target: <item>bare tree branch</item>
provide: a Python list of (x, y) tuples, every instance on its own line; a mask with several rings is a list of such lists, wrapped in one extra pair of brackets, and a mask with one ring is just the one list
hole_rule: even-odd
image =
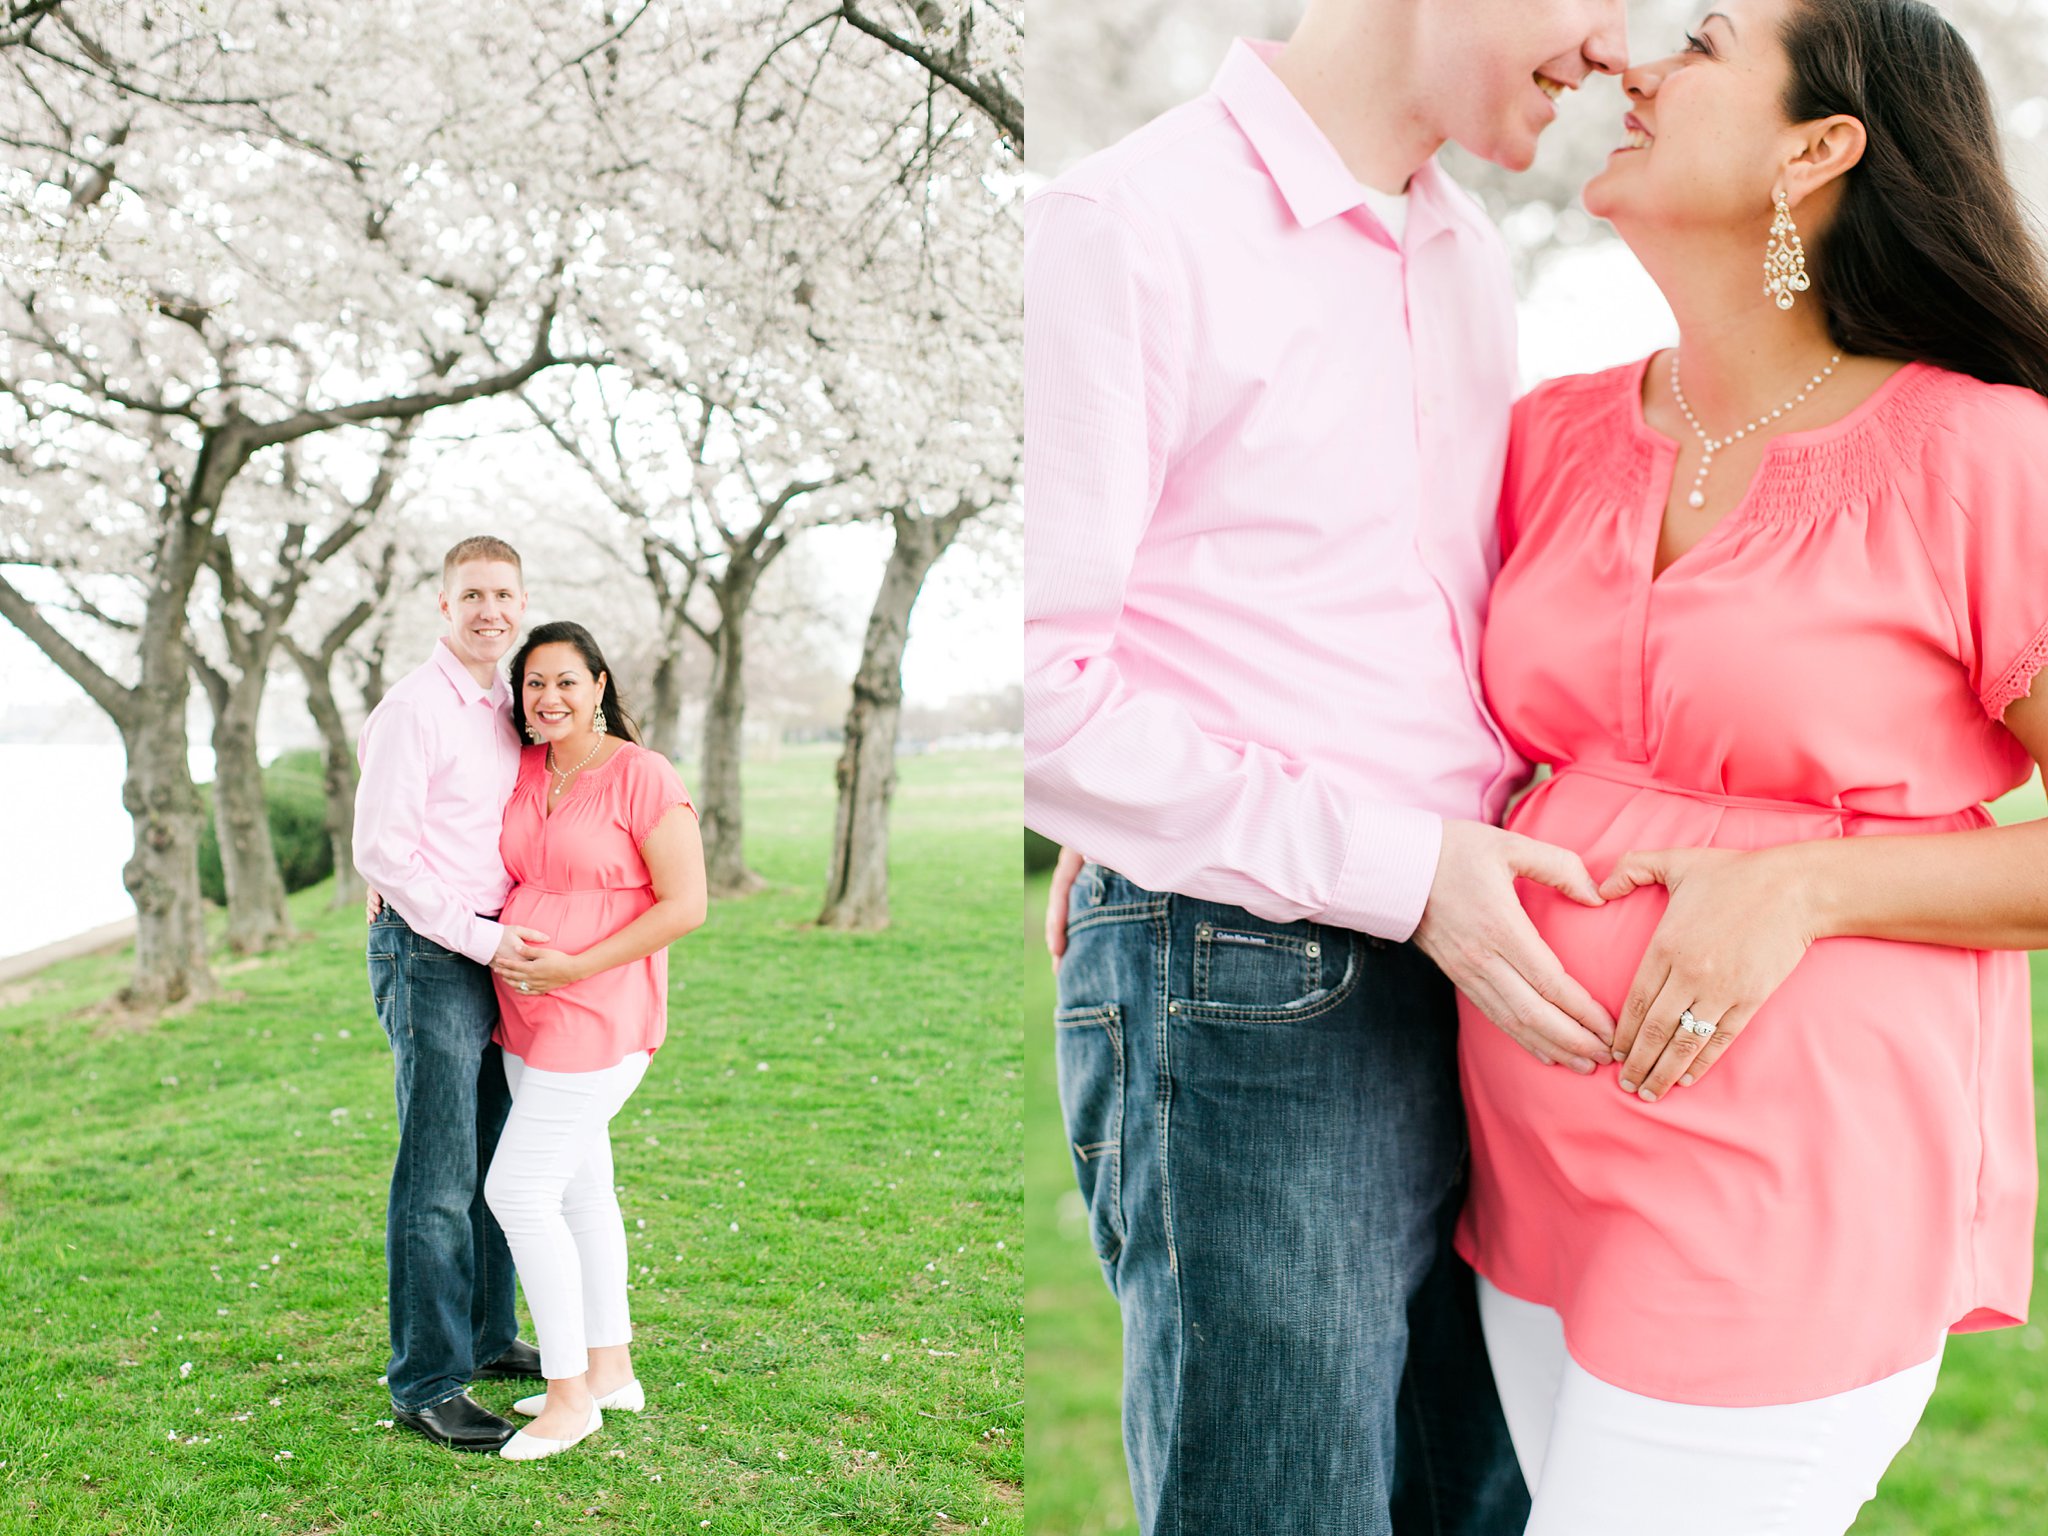
[(1020, 157), (1025, 151), (1025, 117), (1023, 103), (996, 77), (975, 77), (955, 62), (903, 37), (862, 13), (852, 0), (846, 0), (834, 14), (858, 30), (914, 62), (964, 96), (1002, 132)]
[(0, 617), (5, 617), (90, 696), (108, 715), (126, 728), (137, 716), (133, 689), (125, 687), (52, 626), (23, 594), (4, 577), (0, 577)]

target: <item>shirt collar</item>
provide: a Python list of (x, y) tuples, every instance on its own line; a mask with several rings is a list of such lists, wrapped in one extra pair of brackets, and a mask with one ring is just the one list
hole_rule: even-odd
[(454, 653), (444, 638), (436, 640), (432, 660), (465, 704), (488, 703), (496, 707), (510, 707), (510, 688), (502, 675), (495, 676), (490, 689), (481, 688)]
[[(1270, 68), (1269, 61), (1282, 50), (1278, 42), (1237, 38), (1219, 70), (1212, 87), (1262, 161), (1298, 224), (1306, 229), (1357, 208), (1372, 230), (1393, 244), (1400, 245), (1365, 204), (1363, 190), (1321, 128)], [(1457, 228), (1449, 210), (1443, 174), (1432, 156), (1411, 177), (1407, 244), (1416, 246), (1436, 232)]]

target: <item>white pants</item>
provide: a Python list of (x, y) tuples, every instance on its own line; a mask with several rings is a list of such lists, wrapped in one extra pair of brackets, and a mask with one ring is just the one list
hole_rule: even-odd
[(633, 1093), (647, 1070), (651, 1053), (641, 1050), (607, 1069), (587, 1072), (556, 1072), (527, 1067), (519, 1056), (503, 1053), (512, 1106), (485, 1181), (486, 1202), (503, 1228), (534, 1323), (544, 1376), (554, 1380), (586, 1372), (589, 1347), (630, 1343), (626, 1239), (615, 1189), (608, 1123)]
[(1479, 1279), (1480, 1318), (1510, 1434), (1534, 1502), (1528, 1536), (1841, 1536), (1876, 1489), (1882, 1473), (1907, 1442), (1933, 1391), (1942, 1354), (1883, 1380), (1830, 1397), (1793, 1404), (1735, 1408), (1680, 1404), (1631, 1393), (1593, 1377), (1567, 1355), (1561, 1318), (1553, 1309), (1510, 1296)]

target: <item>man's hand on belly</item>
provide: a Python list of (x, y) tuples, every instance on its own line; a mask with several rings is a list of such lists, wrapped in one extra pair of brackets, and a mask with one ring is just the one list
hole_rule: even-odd
[[(1803, 889), (1779, 856), (1783, 850), (1685, 849), (1625, 854), (1599, 890), (1608, 899), (1622, 899), (1643, 885), (1663, 885), (1670, 900), (1635, 975), (1615, 1032), (1613, 1048), (1622, 1089), (1653, 1102), (1675, 1086), (1692, 1086), (1709, 1070), (1766, 1000), (1781, 986), (1814, 941), (1814, 927)], [(1679, 1027), (1688, 1011), (1695, 1024), (1714, 1026), (1707, 1036)]]
[(1517, 877), (1538, 881), (1587, 906), (1604, 904), (1579, 856), (1561, 848), (1476, 822), (1446, 821), (1436, 874), (1414, 941), (1485, 1015), (1538, 1058), (1588, 1074), (1608, 1058), (1615, 1027), (1605, 1010), (1564, 970), (1523, 909), (1513, 887)]

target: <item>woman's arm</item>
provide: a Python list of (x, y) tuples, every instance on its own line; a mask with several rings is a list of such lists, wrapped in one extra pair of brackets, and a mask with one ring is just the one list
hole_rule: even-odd
[[(1835, 839), (1798, 844), (1779, 850), (1810, 905), (1815, 937), (1857, 936), (1985, 949), (2048, 949), (2048, 819), (2016, 825), (1943, 834)], [(2004, 721), (2040, 765), (2048, 766), (2048, 687), (2038, 697), (2024, 696), (2009, 707)]]
[[(1979, 949), (2048, 949), (2048, 819), (2019, 825), (1935, 834), (1821, 839), (1750, 852), (1698, 849), (1626, 854), (1601, 887), (1603, 897), (1617, 900), (1645, 883), (1667, 886), (1671, 902), (1641, 963), (1618, 1021), (1614, 1049), (1623, 1089), (1654, 1101), (1674, 1086), (1689, 1086), (1710, 1069), (1817, 938), (1855, 936)], [(2048, 687), (2009, 705), (2004, 722), (2040, 765), (2048, 766)], [(1716, 1027), (1706, 1040), (1678, 1028), (1682, 1010)]]
[(576, 955), (544, 949), (532, 960), (509, 962), (493, 967), (507, 981), (524, 984), (537, 995), (658, 952), (701, 925), (706, 915), (706, 882), (698, 820), (692, 807), (678, 804), (665, 814), (641, 845), (656, 901), (630, 924)]

